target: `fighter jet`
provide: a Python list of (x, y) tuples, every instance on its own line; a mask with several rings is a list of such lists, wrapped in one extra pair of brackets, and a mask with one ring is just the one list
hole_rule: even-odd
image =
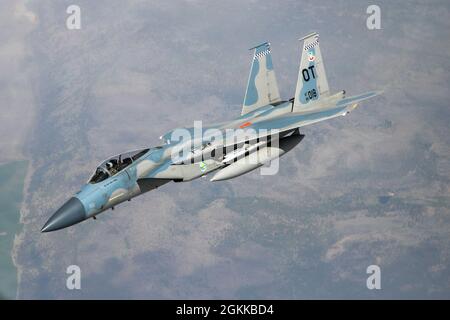
[(95, 219), (98, 214), (133, 198), (170, 182), (186, 182), (215, 172), (210, 181), (221, 181), (242, 175), (271, 162), (293, 149), (305, 137), (300, 132), (300, 128), (311, 124), (346, 115), (356, 108), (361, 101), (374, 97), (381, 92), (374, 91), (349, 97), (342, 91), (331, 94), (319, 44), (319, 33), (311, 33), (301, 39), (301, 55), (297, 83), (294, 98), (287, 100), (281, 100), (273, 66), (270, 45), (266, 42), (252, 48), (253, 52), (250, 73), (243, 103), (241, 115), (231, 121), (203, 127), (195, 123), (193, 128), (178, 128), (161, 136), (161, 145), (127, 152), (111, 157), (99, 164), (86, 184), (54, 213), (42, 228), (42, 232), (54, 231), (68, 227), (90, 218)]

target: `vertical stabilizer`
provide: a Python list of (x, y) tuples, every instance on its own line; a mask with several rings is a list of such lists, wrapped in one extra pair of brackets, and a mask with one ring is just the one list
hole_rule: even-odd
[(281, 101), (272, 61), (270, 46), (271, 45), (267, 42), (250, 49), (254, 49), (254, 51), (250, 73), (242, 110), (241, 115), (243, 115), (255, 110), (260, 107)]
[(314, 106), (321, 98), (329, 96), (330, 93), (323, 60), (322, 57), (319, 44), (319, 33), (312, 33), (300, 39), (303, 43), (297, 83), (293, 110), (295, 112), (306, 110), (314, 107)]

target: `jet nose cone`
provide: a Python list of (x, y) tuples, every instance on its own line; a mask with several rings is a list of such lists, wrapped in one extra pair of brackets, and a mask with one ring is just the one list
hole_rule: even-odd
[(48, 232), (57, 230), (73, 225), (86, 219), (86, 215), (84, 207), (80, 200), (76, 197), (72, 197), (59, 209), (56, 211), (46, 223), (41, 230), (41, 232)]

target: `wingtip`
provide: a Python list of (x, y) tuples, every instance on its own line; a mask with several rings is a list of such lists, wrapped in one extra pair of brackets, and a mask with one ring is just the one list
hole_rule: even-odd
[(373, 90), (366, 93), (370, 94), (372, 96), (376, 96), (380, 95), (384, 93), (384, 90)]
[(384, 90), (372, 90), (374, 91), (370, 91), (366, 93), (367, 97), (368, 98), (372, 98), (383, 94), (384, 92)]

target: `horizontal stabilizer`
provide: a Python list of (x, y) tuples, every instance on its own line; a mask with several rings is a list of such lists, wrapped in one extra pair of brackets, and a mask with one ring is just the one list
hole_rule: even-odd
[(359, 95), (353, 96), (339, 100), (336, 104), (337, 107), (342, 106), (344, 106), (352, 104), (356, 104), (360, 102), (361, 101), (377, 96), (383, 93), (383, 91), (373, 91), (365, 93)]

